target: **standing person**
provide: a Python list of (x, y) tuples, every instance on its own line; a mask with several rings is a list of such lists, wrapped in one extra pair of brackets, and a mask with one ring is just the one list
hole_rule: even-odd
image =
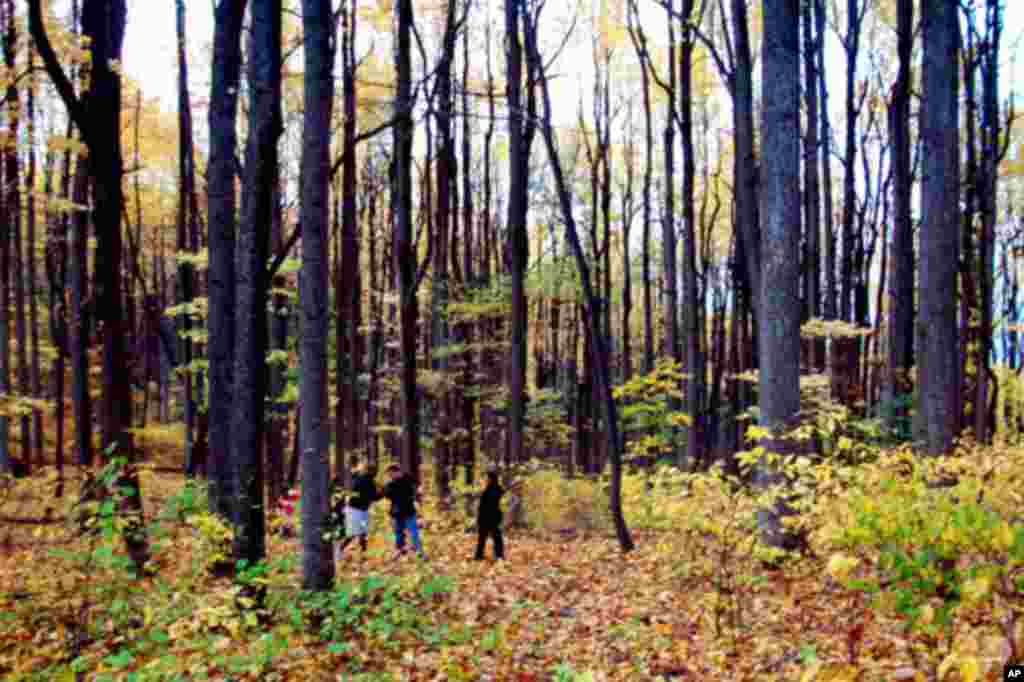
[[(487, 471), (487, 484), (481, 495), (478, 511), (478, 540), (475, 559), (481, 561), (484, 557), (484, 553), (488, 537), (493, 538), (493, 549), (495, 558), (500, 560), (504, 558), (504, 544), (501, 529), (502, 519), (501, 498), (507, 491), (500, 485), (497, 471), (493, 469)], [(518, 487), (518, 483), (511, 485), (510, 490)]]
[(417, 485), (412, 476), (402, 471), (398, 464), (391, 463), (387, 470), (389, 481), (384, 488), (383, 496), (391, 501), (391, 514), (395, 536), (396, 549), (395, 560), (407, 551), (405, 545), (405, 533), (408, 531), (414, 549), (421, 558), (425, 558), (419, 535), (416, 511)]
[(352, 541), (358, 537), (361, 549), (364, 557), (368, 547), (369, 508), (372, 503), (380, 498), (374, 480), (363, 464), (354, 466), (353, 472), (352, 493), (343, 509), (345, 534), (344, 538), (336, 545), (335, 558), (340, 561), (345, 549)]

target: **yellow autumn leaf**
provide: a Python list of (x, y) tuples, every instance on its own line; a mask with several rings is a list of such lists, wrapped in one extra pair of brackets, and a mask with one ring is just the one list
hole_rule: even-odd
[(942, 681), (951, 670), (956, 667), (960, 676), (960, 682), (977, 682), (980, 678), (980, 665), (978, 659), (973, 656), (961, 656), (955, 653), (951, 653), (942, 663), (937, 670), (937, 679)]
[(962, 590), (965, 599), (969, 602), (977, 602), (982, 600), (989, 594), (992, 584), (992, 580), (991, 576), (980, 576), (965, 583)]
[(769, 436), (770, 434), (769, 430), (764, 427), (756, 425), (751, 425), (747, 430), (746, 435), (747, 439), (754, 441), (760, 440)]
[(1013, 546), (1015, 539), (1013, 530), (1008, 523), (1004, 522), (995, 530), (993, 541), (993, 545), (998, 549), (1002, 551), (1007, 551)]
[(845, 580), (855, 568), (859, 565), (860, 561), (858, 558), (839, 553), (832, 556), (829, 561), (827, 567), (827, 571), (830, 576), (837, 580)]

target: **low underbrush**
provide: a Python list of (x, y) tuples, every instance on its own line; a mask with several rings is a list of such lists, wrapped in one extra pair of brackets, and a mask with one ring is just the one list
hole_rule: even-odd
[[(526, 526), (508, 531), (508, 561), (472, 561), (474, 540), (460, 504), (441, 511), (426, 494), (420, 522), (429, 559), (392, 562), (385, 504), (373, 508), (371, 545), (365, 557), (351, 547), (331, 592), (309, 593), (300, 589), (300, 548), (294, 535), (272, 534), (266, 561), (237, 572), (228, 562), (231, 529), (207, 512), (203, 488), (172, 474), (139, 468), (152, 556), (142, 576), (125, 556), (114, 469), (91, 474), (108, 492), (84, 503), (71, 494), (84, 484), (83, 471), (68, 471), (66, 498), (53, 500), (54, 471), (45, 468), (32, 478), (5, 482), (0, 493), (0, 516), (33, 521), (0, 527), (0, 673), (10, 680), (294, 680), (585, 680), (744, 679), (977, 681), (1001, 679), (1003, 664), (1024, 654), (1024, 521), (1019, 513), (1024, 454), (1021, 448), (964, 446), (947, 459), (924, 459), (904, 449), (863, 448), (863, 456), (801, 456), (786, 464), (785, 493), (794, 511), (786, 523), (805, 540), (800, 552), (781, 558), (760, 543), (755, 513), (772, 499), (772, 490), (753, 496), (743, 481), (745, 467), (765, 460), (759, 449), (741, 457), (737, 475), (717, 469), (695, 475), (664, 467), (624, 477), (622, 502), (639, 547), (625, 557), (617, 550), (606, 511), (606, 479), (563, 479), (556, 471), (526, 466), (521, 494)], [(857, 451), (859, 444), (844, 441), (842, 451)]]

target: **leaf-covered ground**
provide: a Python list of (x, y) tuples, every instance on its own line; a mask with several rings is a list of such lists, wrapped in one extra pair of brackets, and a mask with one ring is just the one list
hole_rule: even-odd
[[(769, 569), (709, 527), (699, 532), (664, 519), (634, 531), (638, 549), (624, 556), (607, 530), (513, 530), (507, 533), (508, 560), (473, 562), (475, 535), (467, 531), (466, 515), (439, 512), (428, 502), (420, 520), (428, 560), (394, 560), (382, 504), (375, 510), (370, 550), (364, 560), (355, 547), (338, 567), (338, 588), (320, 597), (300, 593), (300, 547), (296, 539), (271, 535), (268, 565), (253, 580), (266, 586), (265, 610), (254, 614), (230, 579), (212, 576), (207, 566), (216, 550), (197, 515), (188, 516), (190, 500), (178, 475), (143, 470), (142, 483), (154, 546), (154, 574), (134, 581), (117, 560), (123, 550), (115, 534), (80, 533), (77, 524), (63, 520), (68, 504), (51, 502), (55, 474), (49, 470), (33, 479), (7, 485), (0, 499), (0, 674), (7, 680), (89, 679), (146, 680), (564, 680), (863, 680), (936, 679), (925, 659), (943, 659), (941, 635), (914, 633), (832, 578), (826, 570), (827, 557), (794, 558), (781, 569)], [(1008, 647), (984, 609), (964, 610), (955, 648), (972, 647), (977, 670), (947, 664), (948, 679), (1000, 679)]]

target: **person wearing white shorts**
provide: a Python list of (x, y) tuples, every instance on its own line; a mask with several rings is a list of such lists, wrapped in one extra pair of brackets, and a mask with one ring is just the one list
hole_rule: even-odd
[(355, 539), (359, 539), (361, 549), (364, 555), (368, 547), (369, 517), (369, 506), (380, 497), (373, 479), (363, 466), (354, 467), (353, 475), (352, 494), (344, 510), (345, 527), (346, 535), (335, 547), (335, 559), (340, 561), (347, 546)]

